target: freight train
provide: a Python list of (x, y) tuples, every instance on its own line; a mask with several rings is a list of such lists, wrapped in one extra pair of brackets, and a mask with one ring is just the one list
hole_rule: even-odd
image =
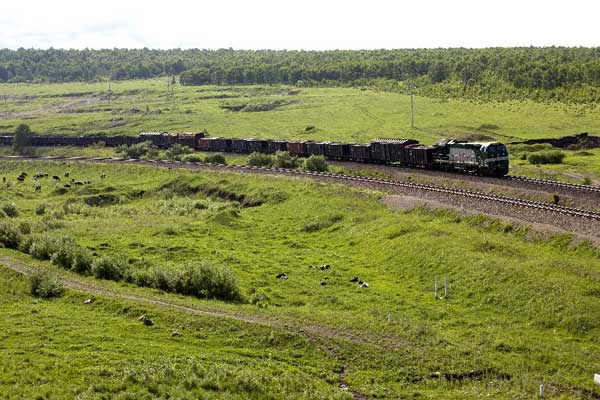
[[(160, 148), (167, 148), (178, 144), (202, 151), (230, 152), (245, 154), (256, 152), (263, 153), (275, 153), (279, 151), (286, 151), (295, 156), (306, 157), (313, 155), (321, 155), (329, 159), (356, 162), (403, 165), (411, 167), (468, 173), (489, 176), (505, 176), (508, 172), (509, 166), (507, 149), (502, 143), (496, 142), (483, 143), (454, 140), (442, 140), (431, 146), (424, 145), (413, 139), (377, 139), (368, 144), (355, 144), (351, 143), (284, 140), (272, 140), (249, 138), (234, 138), (208, 137), (203, 133), (184, 132), (180, 133), (154, 132), (143, 132), (136, 136), (34, 136), (31, 141), (31, 146), (87, 146), (100, 143), (109, 146), (131, 145), (148, 141)], [(12, 136), (0, 136), (0, 145), (12, 145)]]

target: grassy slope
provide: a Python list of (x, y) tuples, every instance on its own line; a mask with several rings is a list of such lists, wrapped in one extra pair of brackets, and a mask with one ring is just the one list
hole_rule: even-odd
[[(135, 267), (144, 268), (146, 262), (172, 269), (189, 260), (208, 259), (235, 270), (244, 291), (257, 290), (268, 297), (269, 308), (260, 309), (252, 305), (237, 306), (217, 303), (215, 307), (281, 318), (300, 318), (336, 331), (351, 333), (374, 345), (349, 344), (343, 349), (351, 365), (348, 381), (365, 392), (395, 398), (399, 393), (471, 398), (479, 398), (484, 391), (492, 396), (510, 398), (532, 395), (541, 381), (548, 382), (554, 394), (564, 389), (566, 397), (594, 388), (590, 376), (599, 370), (597, 336), (600, 331), (600, 260), (585, 247), (572, 251), (563, 237), (544, 243), (484, 220), (472, 219), (460, 222), (453, 214), (433, 215), (427, 211), (391, 212), (378, 202), (378, 194), (299, 180), (279, 178), (267, 179), (240, 175), (158, 170), (154, 168), (62, 165), (38, 163), (27, 165), (4, 162), (0, 164), (1, 175), (13, 176), (24, 170), (32, 174), (39, 169), (57, 175), (68, 169), (76, 179), (89, 179), (98, 183), (60, 196), (51, 192), (52, 183), (44, 184), (43, 193), (34, 194), (29, 184), (1, 191), (0, 199), (17, 202), (22, 219), (41, 222), (45, 217), (59, 223), (55, 234), (68, 234), (99, 254), (126, 253)], [(193, 199), (212, 202), (206, 211), (188, 211), (183, 198), (156, 189), (176, 181), (193, 185), (210, 184), (220, 189), (269, 199), (265, 205), (235, 210), (234, 205), (193, 195)], [(86, 207), (81, 200), (95, 191), (108, 192), (110, 186), (116, 189), (109, 192), (122, 196), (122, 204), (101, 208)], [(432, 378), (435, 372), (464, 374), (474, 369), (487, 371), (485, 379), (454, 382)], [(431, 290), (435, 274), (450, 276), (451, 298), (434, 301)], [(361, 289), (348, 281), (355, 275), (370, 283), (370, 289)], [(41, 202), (48, 204), (48, 217), (35, 216), (33, 210)], [(308, 265), (332, 264), (333, 269), (325, 272)], [(273, 277), (280, 272), (287, 272), (290, 278), (284, 282)], [(109, 175), (105, 182), (96, 182), (103, 171)]]
[[(229, 398), (234, 399), (261, 398), (313, 398), (344, 397), (335, 386), (335, 363), (303, 338), (268, 328), (259, 327), (233, 321), (162, 311), (151, 306), (141, 307), (135, 304), (101, 298), (92, 305), (82, 305), (88, 294), (69, 292), (61, 299), (37, 300), (29, 295), (26, 280), (0, 266), (0, 338), (0, 398), (109, 398), (134, 399), (173, 398), (190, 399)], [(137, 319), (141, 314), (152, 318), (154, 326), (145, 326)], [(183, 333), (183, 337), (171, 337), (173, 331)]]
[[(442, 137), (475, 133), (482, 124), (494, 124), (499, 128), (482, 133), (504, 140), (561, 136), (586, 131), (597, 134), (600, 130), (600, 121), (597, 110), (579, 106), (525, 102), (491, 103), (476, 103), (457, 100), (443, 101), (426, 98), (416, 98), (416, 129), (410, 129), (410, 100), (406, 95), (368, 90), (333, 88), (301, 89), (298, 95), (287, 95), (288, 87), (283, 86), (209, 87), (176, 87), (174, 105), (163, 80), (112, 82), (113, 97), (106, 97), (107, 83), (32, 84), (0, 85), (0, 96), (9, 96), (0, 109), (0, 130), (12, 130), (19, 122), (26, 122), (39, 132), (136, 134), (141, 130), (195, 130), (206, 129), (213, 135), (244, 137), (252, 136), (270, 138), (278, 137), (366, 142), (374, 137), (389, 136), (412, 137), (428, 144)], [(223, 104), (269, 103), (277, 100), (291, 101), (295, 103), (265, 112), (229, 112), (218, 107)], [(307, 134), (304, 129), (312, 124), (317, 130)], [(226, 95), (234, 98), (207, 98)], [(86, 97), (63, 95), (80, 93)], [(96, 112), (71, 112), (87, 110)]]

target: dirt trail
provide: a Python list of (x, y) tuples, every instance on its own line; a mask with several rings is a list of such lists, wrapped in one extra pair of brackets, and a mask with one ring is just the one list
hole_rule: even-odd
[[(174, 301), (162, 300), (148, 296), (129, 293), (124, 290), (113, 290), (91, 282), (87, 282), (65, 274), (59, 274), (63, 286), (71, 290), (80, 291), (108, 298), (128, 300), (145, 303), (194, 315), (231, 319), (250, 324), (254, 324), (288, 331), (304, 336), (321, 348), (331, 357), (343, 365), (343, 368), (339, 375), (339, 387), (350, 392), (355, 400), (367, 399), (367, 396), (349, 387), (346, 381), (346, 375), (349, 369), (348, 362), (337, 345), (331, 342), (337, 339), (360, 345), (381, 345), (385, 343), (377, 340), (369, 340), (358, 336), (350, 332), (333, 329), (327, 326), (315, 324), (309, 321), (289, 319), (283, 320), (272, 318), (212, 309), (196, 306), (189, 306), (178, 304)], [(0, 255), (0, 265), (24, 275), (30, 275), (34, 269), (23, 262), (7, 255)]]

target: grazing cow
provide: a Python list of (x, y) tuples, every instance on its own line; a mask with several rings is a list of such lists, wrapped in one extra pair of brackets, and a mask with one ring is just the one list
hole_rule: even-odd
[(40, 191), (41, 191), (41, 185), (37, 184), (36, 184), (34, 188), (34, 190), (35, 192)]
[(71, 185), (67, 183), (63, 185), (65, 189), (66, 188), (70, 188), (71, 186)]
[(2, 180), (4, 184), (5, 182), (6, 184), (6, 177), (3, 176)]
[(320, 268), (321, 271), (327, 270), (331, 268), (329, 264), (324, 264), (326, 265), (322, 265)]
[(358, 276), (354, 276), (350, 281), (351, 282), (357, 282), (359, 281), (359, 277)]
[(276, 278), (279, 279), (288, 279), (288, 277), (286, 273), (280, 273), (276, 275)]
[(364, 282), (359, 286), (362, 288), (367, 288), (369, 287), (368, 283)]
[(76, 185), (82, 185), (85, 184), (81, 181), (74, 181), (73, 184)]
[(70, 174), (69, 172), (65, 172), (64, 175), (64, 177), (68, 178)]
[(21, 175), (25, 177), (29, 175), (25, 172), (21, 172)]
[(19, 182), (23, 182), (25, 179), (25, 177), (21, 175), (20, 174), (17, 178), (17, 179)]
[(60, 181), (61, 180), (59, 176), (55, 175), (51, 178), (56, 181)]
[(83, 183), (86, 184), (91, 184), (91, 181), (87, 180), (84, 180)]
[(101, 180), (102, 179), (105, 179), (106, 178), (106, 174), (104, 173), (100, 175)]

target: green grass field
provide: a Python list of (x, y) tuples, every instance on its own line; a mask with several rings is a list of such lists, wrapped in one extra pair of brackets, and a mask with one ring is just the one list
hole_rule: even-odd
[[(14, 202), (20, 215), (2, 220), (26, 224), (34, 236), (45, 230), (55, 236), (68, 235), (97, 256), (124, 254), (133, 274), (148, 270), (179, 271), (185, 263), (203, 261), (232, 270), (247, 301), (240, 304), (168, 294), (152, 289), (137, 289), (131, 284), (104, 282), (119, 291), (143, 291), (155, 296), (240, 315), (255, 316), (288, 325), (295, 337), (278, 339), (272, 349), (265, 329), (177, 314), (156, 313), (157, 327), (143, 327), (137, 319), (140, 313), (122, 314), (122, 304), (108, 300), (91, 309), (81, 308), (85, 295), (70, 293), (59, 299), (44, 301), (28, 297), (24, 281), (3, 270), (0, 281), (8, 295), (2, 296), (2, 362), (0, 392), (51, 397), (62, 392), (61, 376), (50, 366), (63, 366), (71, 377), (87, 363), (95, 364), (88, 375), (70, 380), (69, 392), (101, 397), (94, 387), (106, 383), (112, 390), (135, 397), (144, 378), (156, 383), (162, 397), (224, 396), (235, 391), (228, 381), (259, 379), (260, 389), (247, 389), (256, 398), (330, 398), (346, 394), (335, 387), (340, 364), (298, 337), (303, 327), (328, 337), (350, 368), (346, 379), (352, 388), (375, 398), (533, 398), (542, 382), (554, 398), (587, 398), (600, 395), (592, 379), (600, 369), (598, 336), (600, 332), (600, 258), (597, 249), (566, 236), (548, 236), (482, 217), (460, 218), (455, 213), (429, 210), (391, 211), (382, 204), (380, 193), (297, 179), (160, 169), (156, 167), (0, 162), (0, 175), (7, 176), (13, 185), (0, 191), (0, 203)], [(57, 191), (58, 184), (43, 180), (42, 192), (33, 192), (32, 183), (17, 184), (14, 178), (23, 170), (31, 175), (39, 171), (94, 182), (90, 185)], [(443, 300), (433, 298), (434, 275), (449, 277), (451, 295)], [(191, 324), (199, 333), (184, 335), (181, 345), (168, 335), (178, 324)], [(192, 374), (194, 362), (217, 376)], [(122, 384), (123, 367), (140, 380)], [(289, 374), (289, 388), (268, 376)], [(174, 365), (174, 376), (163, 377), (162, 364)], [(4, 249), (1, 254), (29, 261), (30, 257)], [(367, 289), (349, 281), (354, 275), (370, 284)], [(207, 380), (219, 382), (215, 391), (201, 386)], [(263, 360), (266, 351), (279, 361), (273, 364)], [(82, 352), (82, 361), (71, 362), (73, 351)], [(288, 273), (288, 280), (275, 279), (276, 273)], [(41, 203), (45, 205), (44, 214), (35, 213)], [(332, 269), (321, 271), (322, 264), (330, 264)], [(196, 383), (188, 389), (186, 379)], [(43, 386), (30, 386), (43, 379)]]
[[(557, 103), (548, 104), (529, 102), (479, 103), (456, 100), (445, 101), (420, 97), (415, 98), (415, 129), (410, 128), (410, 99), (407, 95), (369, 90), (342, 88), (296, 88), (287, 86), (195, 87), (176, 86), (173, 95), (167, 92), (166, 80), (151, 80), (115, 82), (111, 84), (112, 95), (108, 96), (108, 83), (28, 84), (0, 84), (0, 131), (11, 132), (20, 122), (28, 123), (36, 131), (46, 133), (87, 134), (96, 133), (137, 135), (141, 130), (196, 131), (207, 129), (212, 136), (310, 139), (366, 142), (377, 137), (412, 137), (429, 144), (442, 137), (484, 135), (504, 141), (533, 138), (555, 137), (588, 131), (592, 134), (600, 134), (600, 111), (583, 106), (573, 106)], [(275, 108), (270, 111), (254, 112), (234, 112), (220, 106), (254, 106), (254, 110), (270, 105)]]

